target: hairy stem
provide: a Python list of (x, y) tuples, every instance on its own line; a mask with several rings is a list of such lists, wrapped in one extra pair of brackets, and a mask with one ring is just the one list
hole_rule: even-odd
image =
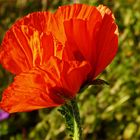
[(80, 117), (78, 106), (76, 100), (77, 99), (74, 99), (72, 100), (60, 108), (59, 111), (64, 117), (66, 121), (66, 124), (68, 131), (69, 129), (70, 135), (73, 139), (74, 140), (82, 140), (82, 131)]
[(80, 119), (80, 115), (78, 107), (76, 100), (77, 99), (73, 99), (72, 101), (71, 99), (71, 104), (73, 116), (73, 120), (74, 122), (73, 121), (74, 129), (73, 140), (81, 140), (82, 138), (81, 139), (82, 133), (82, 131)]

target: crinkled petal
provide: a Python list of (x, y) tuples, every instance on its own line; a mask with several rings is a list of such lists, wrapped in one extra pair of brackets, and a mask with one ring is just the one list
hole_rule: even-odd
[(19, 26), (13, 26), (6, 34), (1, 46), (0, 55), (0, 63), (2, 63), (3, 67), (4, 67), (11, 72), (15, 74), (18, 74), (25, 71), (30, 70), (33, 66), (40, 65), (41, 65), (47, 61), (50, 57), (50, 56), (54, 55), (54, 45), (53, 38), (51, 34), (43, 33), (45, 32), (41, 32), (30, 26), (23, 25)]
[(50, 24), (49, 26), (50, 22), (51, 18), (52, 18), (52, 14), (49, 12), (34, 12), (30, 14), (29, 14), (26, 16), (16, 21), (16, 23), (12, 26), (15, 27), (13, 26), (20, 27), (21, 25), (25, 25), (29, 27), (35, 28), (37, 31), (42, 32), (49, 32), (50, 30)]
[(63, 59), (66, 59), (71, 60), (69, 59), (76, 60), (84, 60), (82, 59), (89, 61), (93, 68), (95, 68), (94, 66), (96, 62), (97, 53), (96, 52), (96, 43), (97, 33), (100, 27), (102, 21), (102, 17), (100, 13), (97, 9), (97, 8), (93, 6), (89, 6), (84, 4), (73, 4), (75, 5), (64, 6), (60, 7), (55, 13), (53, 17), (52, 26), (52, 34), (60, 41), (64, 44)]
[(73, 61), (74, 62), (64, 61), (60, 60), (57, 58), (52, 57), (48, 62), (46, 65), (44, 65), (33, 68), (27, 72), (23, 72), (15, 77), (14, 81), (4, 92), (2, 97), (2, 101), (0, 103), (0, 107), (4, 110), (11, 113), (16, 112), (30, 111), (33, 110), (42, 108), (58, 106), (64, 103), (65, 99), (69, 99), (74, 97), (78, 91), (79, 91), (80, 87), (87, 78), (87, 76), (90, 70), (90, 65), (85, 61), (81, 62)]
[(96, 48), (97, 46), (97, 53), (96, 51), (97, 55), (98, 53), (97, 60), (95, 67), (96, 67), (94, 74), (94, 78), (95, 77), (102, 72), (109, 63), (111, 63), (112, 60), (115, 56), (117, 52), (118, 48), (118, 28), (115, 22), (115, 18), (110, 9), (105, 6), (101, 5), (100, 4), (97, 8), (101, 14), (102, 16), (102, 21), (99, 32), (98, 31), (97, 40)]
[(101, 15), (99, 13), (97, 10), (94, 6), (90, 6), (83, 4), (73, 4), (75, 5), (71, 5), (63, 6), (59, 7), (57, 11), (54, 14), (52, 18), (51, 25), (51, 30), (54, 35), (60, 42), (65, 43), (66, 39), (64, 27), (64, 22), (69, 20), (72, 19), (76, 19), (89, 20), (90, 18), (95, 19), (95, 21), (92, 23), (96, 22), (95, 16), (96, 17)]
[[(118, 28), (115, 22), (115, 19), (111, 11), (106, 7), (102, 5), (96, 8), (85, 5), (80, 5), (78, 4), (71, 6), (66, 6), (62, 7), (55, 13), (57, 14), (61, 17), (55, 22), (58, 24), (58, 28), (54, 31), (58, 31), (60, 26), (60, 29), (62, 32), (64, 28), (65, 42), (65, 44), (63, 56), (63, 59), (74, 60), (80, 60), (80, 61), (84, 60), (88, 61), (91, 65), (92, 66), (91, 77), (94, 78), (104, 70), (106, 66), (110, 63), (116, 54), (118, 47)], [(72, 10), (76, 7), (77, 7), (76, 11)], [(89, 7), (89, 10), (88, 8), (84, 7)]]
[(91, 64), (93, 68), (95, 68), (94, 66), (97, 60), (96, 59), (98, 54), (96, 52), (98, 48), (97, 49), (96, 44), (97, 34), (100, 26), (100, 22), (96, 21), (94, 23), (91, 27), (90, 22), (79, 19), (72, 19), (68, 21), (66, 21), (64, 22), (64, 26), (67, 39), (64, 50), (63, 57), (64, 59), (73, 60), (80, 60), (78, 61), (86, 60)]

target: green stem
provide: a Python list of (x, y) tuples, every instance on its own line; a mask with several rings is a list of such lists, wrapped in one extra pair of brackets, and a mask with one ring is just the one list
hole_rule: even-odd
[(74, 127), (73, 140), (81, 140), (82, 138), (82, 131), (80, 119), (80, 115), (78, 107), (76, 100), (77, 99), (73, 99), (72, 101), (71, 99), (71, 104), (73, 116), (73, 120), (74, 122), (73, 123)]
[(66, 121), (67, 129), (69, 130), (70, 134), (70, 135), (73, 139), (74, 140), (82, 140), (82, 130), (81, 126), (80, 115), (78, 107), (76, 100), (77, 99), (75, 99), (71, 100), (71, 101), (67, 103), (59, 109), (59, 111), (64, 117)]

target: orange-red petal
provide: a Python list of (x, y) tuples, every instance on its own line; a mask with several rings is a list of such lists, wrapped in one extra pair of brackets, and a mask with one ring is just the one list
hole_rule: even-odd
[(102, 19), (102, 17), (100, 13), (97, 9), (97, 8), (93, 6), (89, 6), (84, 4), (73, 4), (75, 5), (63, 6), (61, 7), (57, 10), (52, 18), (53, 18), (52, 23), (52, 34), (60, 41), (64, 44), (64, 48), (63, 59), (73, 59), (80, 60), (84, 59), (90, 62), (93, 68), (95, 66), (97, 53), (96, 52), (96, 38), (98, 30), (99, 30)]
[[(102, 5), (96, 8), (96, 7), (89, 6), (85, 5), (77, 4), (75, 5), (69, 6), (65, 6), (58, 9), (54, 16), (55, 16), (55, 22), (58, 26), (56, 27), (55, 32), (56, 38), (60, 39), (63, 42), (61, 39), (64, 39), (65, 43), (64, 51), (63, 55), (63, 59), (74, 60), (86, 60), (92, 65), (91, 78), (94, 78), (104, 70), (106, 66), (110, 63), (116, 54), (118, 46), (118, 28), (116, 24), (115, 25), (115, 20), (113, 15), (111, 11), (106, 7)], [(59, 31), (63, 31), (60, 36)], [(58, 35), (56, 33), (57, 31)]]
[[(72, 19), (76, 19), (89, 20), (91, 17), (91, 19), (95, 19), (96, 15), (99, 19), (100, 15), (99, 12), (97, 10), (94, 6), (90, 6), (83, 4), (74, 4), (72, 5), (62, 6), (58, 8), (58, 9), (54, 14), (52, 17), (51, 26), (50, 24), (51, 28), (51, 31), (56, 38), (56, 40), (57, 38), (60, 42), (65, 43), (66, 39), (64, 27), (64, 22), (69, 20)], [(91, 23), (94, 24), (94, 22), (97, 22), (95, 21)]]
[(18, 26), (18, 27), (22, 25), (25, 25), (29, 27), (35, 28), (37, 31), (42, 32), (49, 32), (50, 30), (50, 24), (49, 26), (50, 22), (51, 18), (52, 18), (52, 14), (49, 12), (34, 12), (30, 14), (29, 14), (26, 16), (22, 18), (17, 21), (16, 22), (13, 26)]
[(98, 54), (96, 52), (97, 49), (96, 44), (96, 39), (98, 31), (100, 26), (100, 22), (93, 22), (95, 23), (91, 26), (88, 21), (86, 21), (78, 19), (72, 19), (68, 21), (66, 21), (64, 22), (64, 26), (67, 39), (64, 50), (63, 57), (64, 59), (73, 60), (80, 60), (78, 61), (86, 60), (92, 65), (93, 69), (95, 68), (94, 65), (96, 62), (96, 58)]
[(48, 62), (46, 65), (39, 66), (32, 69), (27, 72), (24, 72), (15, 77), (14, 81), (4, 92), (2, 97), (2, 101), (0, 103), (0, 107), (4, 110), (11, 113), (16, 112), (30, 111), (36, 109), (50, 107), (57, 106), (62, 104), (65, 102), (65, 98), (68, 99), (73, 98), (77, 92), (78, 92), (80, 87), (87, 78), (87, 76), (90, 70), (90, 65), (86, 62), (85, 61), (81, 62), (74, 61), (72, 62), (68, 62), (60, 60), (56, 58), (52, 57)]
[(0, 61), (5, 68), (15, 74), (18, 74), (13, 82), (4, 92), (0, 105), (6, 112), (17, 112), (28, 111), (41, 108), (57, 106), (62, 104), (65, 102), (65, 98), (68, 99), (73, 98), (79, 90), (81, 85), (88, 79), (90, 74), (90, 80), (95, 77), (104, 70), (104, 69), (112, 60), (117, 52), (118, 40), (118, 29), (111, 11), (107, 7), (103, 6), (96, 7), (79, 4), (76, 4), (71, 6), (62, 6), (56, 11), (54, 15), (46, 12), (38, 12), (31, 14), (16, 22), (6, 34), (1, 46), (0, 55)]
[(105, 68), (112, 60), (115, 56), (117, 52), (118, 48), (118, 28), (115, 22), (115, 18), (110, 9), (105, 6), (101, 5), (100, 4), (97, 8), (101, 14), (102, 16), (102, 21), (99, 32), (98, 33), (97, 38), (97, 42), (96, 47), (98, 48), (96, 53), (98, 54), (97, 59), (96, 65), (95, 66), (96, 68), (94, 73), (94, 77), (95, 77), (102, 72)]
[(51, 34), (43, 33), (45, 32), (41, 32), (30, 26), (22, 25), (20, 26), (14, 26), (7, 32), (3, 41), (1, 45), (0, 56), (0, 61), (5, 68), (11, 72), (15, 74), (18, 74), (24, 71), (30, 70), (33, 66), (40, 65), (41, 65), (46, 62), (49, 58), (50, 56), (54, 55), (54, 45), (53, 38)]

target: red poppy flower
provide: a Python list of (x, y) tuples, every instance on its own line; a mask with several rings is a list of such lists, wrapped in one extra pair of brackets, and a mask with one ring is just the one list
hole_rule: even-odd
[(117, 52), (118, 40), (118, 30), (111, 11), (106, 7), (101, 5), (97, 7), (80, 4), (75, 4), (70, 6), (62, 6), (53, 14), (46, 12), (36, 12), (28, 15), (17, 21), (7, 32), (1, 45), (0, 56), (0, 61), (4, 68), (5, 68), (15, 75), (14, 81), (4, 92), (0, 103), (0, 107), (4, 110), (11, 113), (16, 112), (28, 111), (41, 108), (52, 107), (64, 104), (66, 100), (75, 97), (80, 88), (86, 81), (90, 81), (103, 71), (106, 66), (111, 62)]

